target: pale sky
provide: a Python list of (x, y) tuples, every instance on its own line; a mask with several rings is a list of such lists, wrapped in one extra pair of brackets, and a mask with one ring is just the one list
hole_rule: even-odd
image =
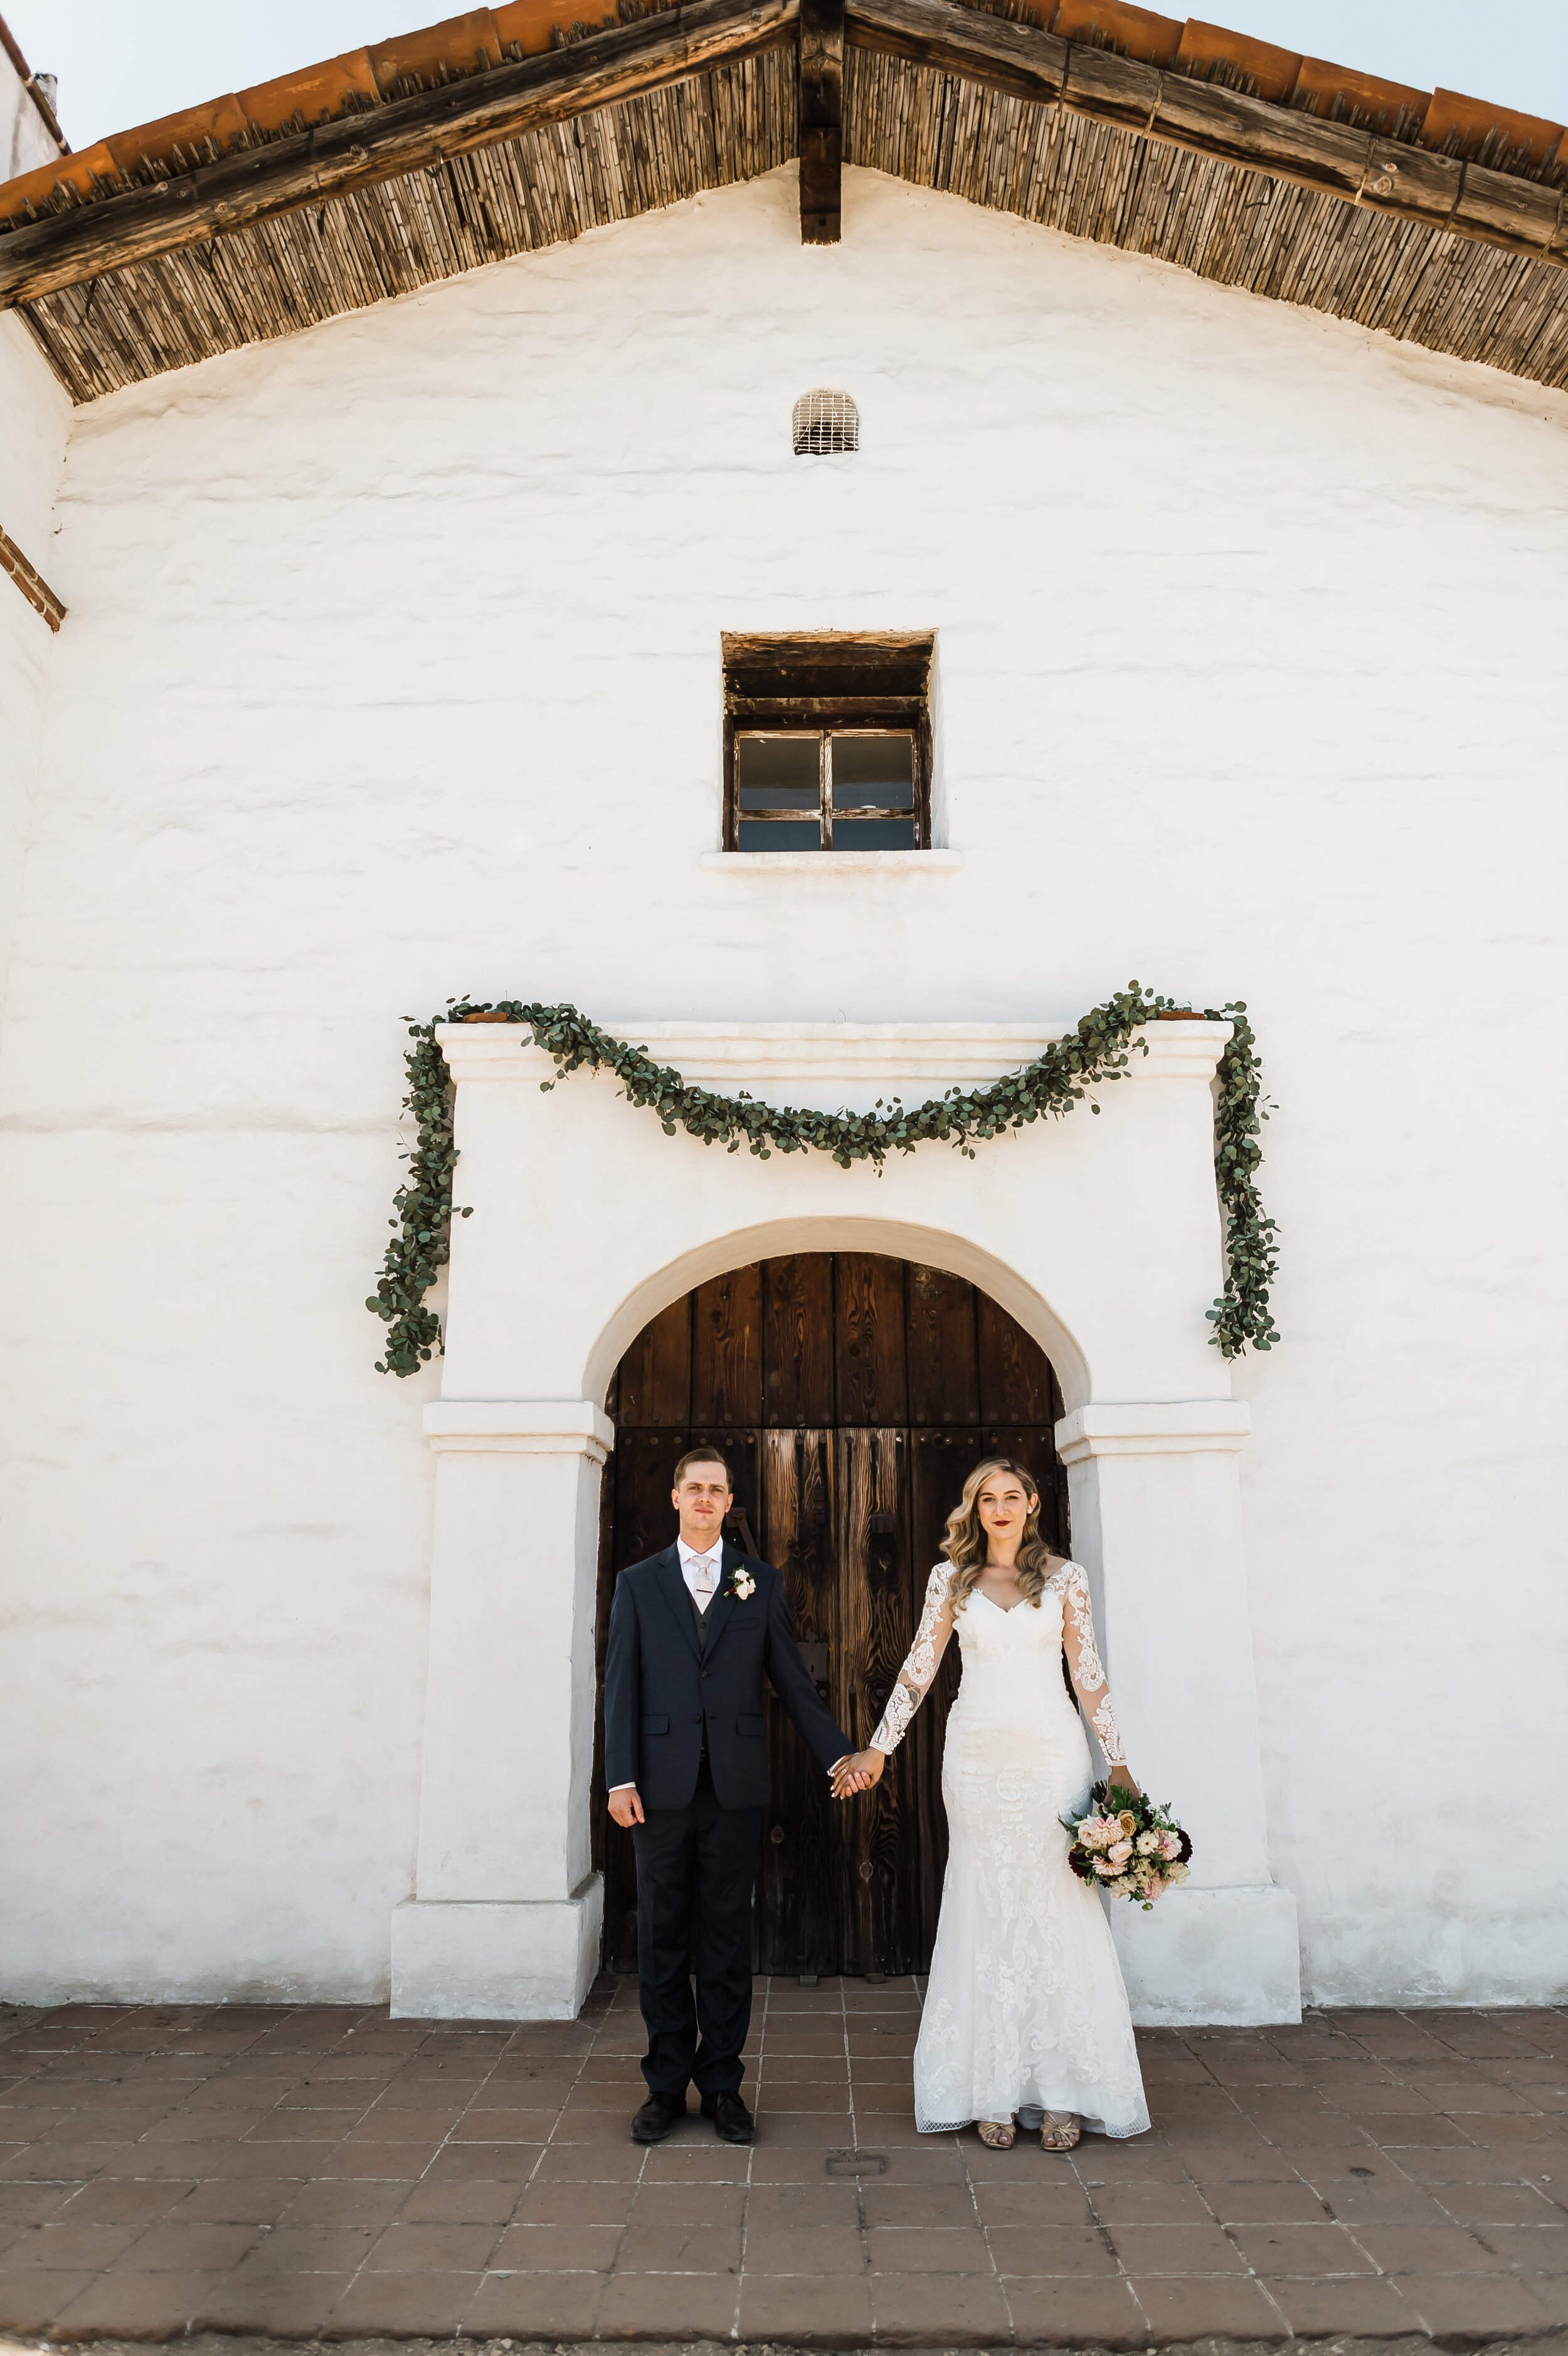
[[(106, 134), (453, 14), (453, 0), (267, 0), (261, 6), (231, 0), (0, 0), (0, 8), (34, 70), (57, 74), (61, 123), (71, 145), (83, 148)], [(1568, 123), (1568, 0), (1514, 0), (1502, 17), (1480, 0), (1209, 0), (1211, 18), (1283, 46), (1424, 89), (1439, 85)]]

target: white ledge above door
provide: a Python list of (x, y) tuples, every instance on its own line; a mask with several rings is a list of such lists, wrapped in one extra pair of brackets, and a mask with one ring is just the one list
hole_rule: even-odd
[(1245, 1402), (1214, 1398), (1172, 1402), (1087, 1404), (1072, 1410), (1055, 1427), (1059, 1455), (1063, 1464), (1073, 1464), (1092, 1457), (1239, 1452), (1250, 1433), (1250, 1410)]
[[(1061, 1028), (1035, 1023), (762, 1023), (594, 1018), (606, 1033), (644, 1049), (655, 1063), (675, 1068), (686, 1081), (730, 1094), (741, 1089), (774, 1103), (803, 1096), (832, 1109), (853, 1096), (898, 1094), (911, 1107), (950, 1087), (984, 1087), (1032, 1061), (1064, 1033)], [(554, 1059), (515, 1023), (438, 1024), (435, 1034), (455, 1080), (528, 1082), (536, 1086), (557, 1076)], [(1196, 1021), (1150, 1023), (1142, 1033), (1148, 1054), (1131, 1049), (1125, 1079), (1210, 1079), (1232, 1031), (1229, 1023)], [(1107, 1079), (1093, 1093), (1109, 1098), (1125, 1081)]]
[(580, 1455), (603, 1464), (614, 1443), (614, 1428), (607, 1417), (588, 1399), (547, 1400), (443, 1400), (428, 1402), (423, 1410), (423, 1430), (427, 1440), (436, 1451)]

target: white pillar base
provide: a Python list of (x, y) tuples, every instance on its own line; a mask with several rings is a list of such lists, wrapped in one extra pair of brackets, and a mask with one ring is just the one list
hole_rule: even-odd
[(1135, 2023), (1143, 2026), (1255, 2026), (1299, 2022), (1301, 2016), (1298, 1938), (1295, 1899), (1289, 1890), (1274, 1885), (1180, 1889), (1168, 1893), (1147, 1915), (1129, 1901), (1107, 1902)]
[(594, 1873), (568, 1901), (549, 1902), (407, 1901), (394, 1910), (391, 1925), (391, 2015), (395, 2018), (516, 2020), (572, 2019), (576, 2017), (599, 1967), (603, 1910), (603, 1878)]

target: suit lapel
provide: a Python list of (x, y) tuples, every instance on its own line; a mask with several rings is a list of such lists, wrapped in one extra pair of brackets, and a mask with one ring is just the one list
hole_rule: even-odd
[(710, 1656), (735, 1606), (736, 1598), (730, 1590), (730, 1576), (734, 1568), (743, 1558), (726, 1539), (722, 1545), (720, 1587), (707, 1612), (707, 1656)]
[(695, 1656), (700, 1656), (700, 1649), (692, 1620), (690, 1596), (682, 1575), (677, 1547), (673, 1546), (656, 1559), (656, 1579), (662, 1595), (672, 1616)]

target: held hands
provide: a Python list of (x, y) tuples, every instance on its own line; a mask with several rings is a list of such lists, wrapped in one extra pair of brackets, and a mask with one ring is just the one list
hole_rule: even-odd
[[(832, 1771), (833, 1796), (841, 1801), (873, 1787), (880, 1780), (886, 1762), (884, 1754), (873, 1749), (848, 1755)], [(645, 1821), (642, 1802), (635, 1785), (611, 1792), (606, 1801), (613, 1821), (627, 1830)]]
[(842, 1800), (874, 1787), (880, 1779), (886, 1765), (886, 1755), (874, 1748), (850, 1754), (837, 1762), (832, 1772), (834, 1798)]

